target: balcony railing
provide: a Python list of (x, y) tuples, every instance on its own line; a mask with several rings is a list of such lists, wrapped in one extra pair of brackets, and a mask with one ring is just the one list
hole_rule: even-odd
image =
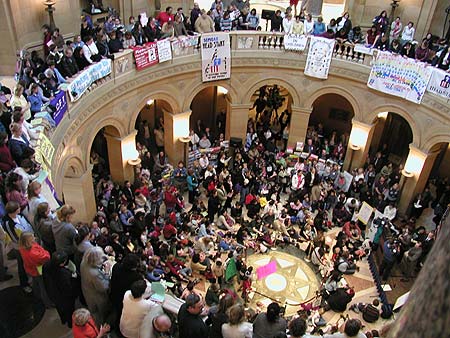
[[(308, 44), (303, 52), (285, 50), (283, 42), (284, 34), (280, 33), (249, 31), (234, 31), (230, 33), (232, 58), (256, 57), (255, 52), (262, 52), (264, 57), (270, 57), (270, 53), (279, 53), (277, 57), (292, 58), (305, 62), (308, 50)], [(103, 87), (103, 84), (120, 82), (136, 71), (133, 51), (129, 49), (116, 54), (112, 66), (112, 73), (107, 77), (93, 83), (83, 96), (89, 96), (91, 92), (95, 91), (97, 87)], [(357, 65), (363, 70), (367, 72), (371, 65), (377, 51), (373, 50), (373, 55), (367, 51), (355, 50), (355, 45), (347, 42), (343, 43), (336, 41), (336, 43), (333, 55), (333, 59)], [(192, 37), (190, 37), (190, 43), (184, 43), (182, 39), (174, 39), (172, 42), (172, 64), (182, 63), (186, 57), (192, 57), (199, 60), (201, 59), (199, 41), (194, 46), (192, 43)], [(83, 103), (83, 98), (77, 101), (69, 103), (69, 115), (70, 110)], [(433, 95), (433, 100), (447, 105), (448, 100)], [(160, 67), (157, 65), (143, 71), (147, 72)], [(160, 65), (168, 66), (168, 62)], [(331, 68), (331, 73), (333, 70), (333, 62)]]

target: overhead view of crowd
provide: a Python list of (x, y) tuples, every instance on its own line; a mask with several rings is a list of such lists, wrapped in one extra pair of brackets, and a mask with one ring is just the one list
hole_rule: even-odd
[[(288, 110), (278, 113), (281, 102), (274, 102), (277, 86), (261, 89), (254, 105), (256, 116), (248, 120), (246, 138), (235, 144), (224, 143), (225, 115), (217, 119), (217, 125), (205, 126), (201, 120), (191, 123), (189, 151), (200, 150), (201, 155), (192, 162), (170, 163), (164, 151), (164, 119), (159, 119), (153, 131), (145, 120), (138, 123), (136, 145), (140, 159), (135, 168), (135, 181), (113, 182), (110, 175), (107, 149), (95, 143), (91, 153), (97, 214), (90, 223), (75, 223), (77, 210), (65, 203), (54, 211), (41, 192), (41, 168), (33, 156), (39, 132), (50, 133), (55, 126), (52, 114), (56, 109), (50, 103), (64, 84), (86, 67), (125, 49), (160, 39), (205, 32), (261, 29), (260, 17), (248, 2), (236, 0), (228, 4), (216, 0), (209, 10), (201, 10), (197, 3), (188, 15), (179, 7), (175, 13), (171, 6), (143, 26), (140, 15), (124, 24), (112, 13), (104, 23), (95, 25), (89, 15), (83, 16), (80, 34), (72, 41), (65, 41), (59, 31), (44, 24), (44, 55), (34, 52), (21, 58), (17, 85), (12, 89), (1, 86), (0, 147), (1, 192), (0, 209), (0, 285), (14, 277), (5, 267), (5, 259), (17, 261), (20, 288), (48, 309), (55, 307), (62, 324), (72, 329), (74, 337), (209, 337), (213, 338), (338, 337), (379, 337), (389, 331), (389, 324), (379, 323), (379, 330), (364, 330), (365, 324), (392, 317), (392, 307), (382, 295), (367, 304), (352, 301), (355, 291), (345, 280), (346, 275), (355, 274), (370, 255), (380, 254), (379, 274), (382, 281), (388, 281), (394, 268), (399, 270), (405, 281), (415, 278), (423, 266), (436, 238), (434, 230), (450, 201), (450, 185), (447, 178), (433, 177), (410, 205), (407, 217), (399, 217), (397, 210), (401, 196), (402, 166), (390, 162), (386, 146), (373, 150), (362, 167), (346, 168), (351, 178), (343, 172), (349, 135), (326, 131), (321, 123), (309, 127), (300, 149), (290, 150), (287, 143), (291, 116)], [(372, 28), (364, 35), (359, 26), (353, 26), (347, 13), (326, 25), (320, 16), (315, 22), (303, 9), (294, 19), (290, 6), (285, 13), (277, 11), (271, 22), (271, 31), (336, 38), (340, 43), (361, 43), (426, 62), (448, 70), (450, 59), (448, 40), (429, 35), (417, 42), (414, 38), (414, 23), (403, 25), (399, 17), (389, 23), (386, 10), (374, 19)], [(304, 305), (298, 316), (284, 316), (284, 304), (273, 302), (263, 308), (253, 306), (250, 295), (256, 275), (253, 267), (247, 265), (246, 257), (286, 248), (295, 247), (299, 256), (313, 268), (322, 284), (317, 295), (318, 306)], [(338, 323), (327, 322), (322, 315), (328, 311), (341, 312), (354, 310), (355, 318), (342, 317)], [(377, 210), (368, 222), (360, 221), (358, 213), (364, 201)], [(432, 224), (417, 226), (417, 221), (428, 207), (434, 209)], [(216, 161), (203, 151), (213, 147), (220, 148)], [(46, 129), (37, 129), (33, 123), (38, 118)]]

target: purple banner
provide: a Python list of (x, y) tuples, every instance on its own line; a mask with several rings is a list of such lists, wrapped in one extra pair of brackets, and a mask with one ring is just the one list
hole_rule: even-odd
[(55, 112), (53, 114), (53, 118), (56, 124), (56, 126), (58, 126), (64, 116), (66, 111), (67, 111), (68, 107), (66, 96), (66, 92), (62, 90), (60, 90), (55, 96), (53, 100), (51, 100), (50, 104), (56, 108)]

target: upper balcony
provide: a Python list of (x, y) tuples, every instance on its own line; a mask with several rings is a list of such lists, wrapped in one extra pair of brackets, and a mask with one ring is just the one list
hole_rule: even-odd
[[(305, 76), (303, 72), (306, 63), (307, 49), (303, 52), (285, 51), (282, 41), (283, 35), (278, 33), (247, 31), (235, 31), (230, 33), (232, 66), (230, 79), (215, 82), (201, 83), (201, 58), (199, 46), (187, 46), (177, 42), (177, 48), (173, 48), (173, 59), (139, 71), (135, 67), (132, 51), (128, 50), (115, 55), (111, 74), (93, 85), (76, 101), (69, 104), (69, 109), (51, 137), (51, 141), (55, 148), (55, 155), (50, 159), (55, 177), (64, 176), (69, 165), (67, 160), (74, 157), (83, 171), (89, 164), (89, 151), (95, 135), (101, 128), (110, 125), (115, 127), (122, 138), (134, 131), (136, 118), (149, 99), (162, 99), (169, 104), (172, 114), (187, 112), (194, 97), (204, 88), (215, 85), (225, 87), (228, 91), (227, 97), (232, 110), (239, 109), (243, 112), (252, 105), (252, 97), (256, 89), (265, 84), (279, 84), (288, 90), (292, 98), (292, 109), (306, 114), (310, 113), (316, 100), (323, 95), (330, 93), (340, 95), (351, 104), (354, 114), (354, 120), (369, 124), (373, 123), (379, 113), (392, 112), (399, 114), (410, 124), (413, 135), (413, 144), (417, 147), (426, 150), (439, 142), (448, 142), (450, 135), (448, 126), (450, 107), (449, 101), (426, 92), (420, 105), (370, 89), (367, 84), (373, 56), (355, 53), (351, 44), (339, 46), (333, 56), (328, 79), (322, 80)], [(243, 125), (248, 117), (241, 116)]]

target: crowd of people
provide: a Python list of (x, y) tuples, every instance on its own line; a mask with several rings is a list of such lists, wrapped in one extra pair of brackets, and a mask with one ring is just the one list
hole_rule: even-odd
[[(450, 198), (450, 186), (447, 180), (436, 181), (413, 201), (410, 218), (397, 220), (402, 165), (390, 163), (386, 146), (369, 156), (363, 167), (349, 169), (353, 177), (350, 182), (342, 168), (349, 136), (326, 131), (321, 124), (309, 128), (305, 144), (298, 151), (306, 156), (290, 153), (287, 147), (290, 115), (287, 110), (278, 115), (280, 104), (276, 86), (262, 90), (255, 104), (257, 115), (248, 121), (246, 139), (229, 149), (223, 143), (224, 120), (220, 120), (214, 132), (200, 121), (192, 128), (190, 149), (206, 149), (214, 145), (222, 147), (216, 161), (212, 161), (204, 154), (189, 166), (182, 161), (170, 164), (164, 152), (164, 120), (159, 120), (153, 134), (147, 122), (140, 124), (136, 142), (141, 161), (136, 167), (135, 180), (122, 185), (112, 182), (108, 172), (107, 158), (100, 153), (91, 153), (95, 183), (97, 214), (90, 224), (75, 223), (77, 210), (67, 204), (53, 211), (42, 194), (38, 179), (40, 167), (33, 157), (37, 134), (29, 122), (40, 116), (46, 119), (51, 130), (53, 106), (49, 103), (64, 83), (90, 64), (121, 50), (161, 38), (218, 30), (259, 29), (259, 18), (255, 10), (248, 11), (249, 2), (233, 1), (225, 12), (223, 2), (215, 0), (209, 13), (200, 10), (196, 4), (188, 17), (180, 7), (174, 15), (171, 7), (143, 26), (140, 17), (124, 25), (113, 15), (101, 26), (94, 25), (88, 15), (83, 18), (80, 35), (66, 43), (58, 31), (44, 26), (44, 59), (34, 53), (24, 58), (18, 83), (13, 92), (2, 86), (2, 91), (12, 98), (1, 104), (0, 131), (0, 168), (2, 173), (0, 246), (0, 282), (13, 278), (4, 265), (3, 252), (6, 247), (7, 258), (17, 260), (20, 286), (48, 308), (56, 307), (61, 323), (71, 328), (75, 337), (103, 337), (111, 330), (126, 337), (155, 337), (174, 335), (181, 337), (254, 337), (261, 338), (284, 337), (305, 337), (305, 333), (329, 333), (326, 337), (343, 337), (340, 333), (330, 333), (339, 329), (348, 337), (378, 336), (376, 332), (361, 333), (362, 323), (355, 319), (345, 320), (340, 327), (326, 323), (321, 315), (325, 311), (345, 312), (355, 293), (342, 276), (358, 271), (358, 261), (383, 247), (380, 273), (385, 281), (397, 263), (406, 278), (413, 278), (420, 269), (435, 239), (434, 232), (414, 225), (425, 208), (435, 206), (437, 224)], [(248, 309), (254, 271), (245, 260), (245, 252), (257, 254), (290, 245), (297, 247), (300, 254), (315, 267), (323, 281), (319, 309), (305, 309), (300, 317), (283, 319), (283, 304), (273, 303), (265, 309)], [(353, 27), (347, 13), (326, 28), (320, 19), (314, 23), (301, 12), (294, 22), (288, 8), (282, 20), (280, 11), (272, 21), (272, 30), (320, 35), (330, 31), (346, 39), (361, 33)], [(163, 301), (151, 298), (153, 283), (163, 283), (167, 294), (185, 301), (175, 313), (166, 310)], [(402, 30), (400, 20), (391, 23), (390, 35), (404, 47), (414, 39), (412, 23)], [(389, 24), (385, 12), (375, 19), (368, 44), (386, 43), (384, 34)], [(362, 314), (367, 322), (375, 321), (383, 314), (381, 301), (370, 304), (355, 304), (350, 308)], [(378, 210), (380, 216), (364, 224), (356, 215), (363, 201)], [(325, 240), (325, 233), (335, 227), (340, 228), (332, 245)], [(195, 288), (200, 280), (208, 287), (206, 293)], [(448, 61), (448, 48), (440, 54)]]

